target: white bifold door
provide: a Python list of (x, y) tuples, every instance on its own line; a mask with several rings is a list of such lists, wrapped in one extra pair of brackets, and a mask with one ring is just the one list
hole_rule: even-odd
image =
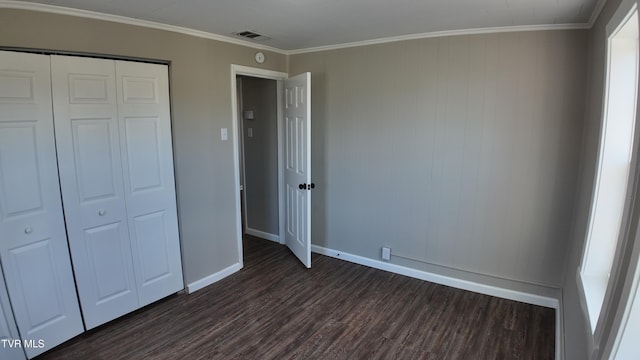
[(59, 56), (51, 56), (56, 141), (62, 193), (70, 246), (79, 297), (87, 330), (183, 289), (183, 285), (178, 234), (170, 124), (167, 66), (100, 59)]
[[(4, 281), (4, 277), (0, 266), (0, 341), (3, 341), (0, 345), (0, 359), (7, 360), (25, 360), (25, 354), (21, 347), (16, 343), (16, 339), (20, 339), (20, 337), (15, 322), (8, 295)], [(40, 343), (36, 342), (39, 347)]]
[[(77, 299), (67, 243), (58, 179), (52, 110), (49, 56), (2, 51), (0, 55), (0, 260), (14, 316), (22, 341), (27, 340), (23, 347), (27, 356), (32, 357), (84, 331)], [(0, 358), (10, 358), (9, 350), (0, 347)], [(6, 303), (2, 302), (2, 311), (7, 313)]]

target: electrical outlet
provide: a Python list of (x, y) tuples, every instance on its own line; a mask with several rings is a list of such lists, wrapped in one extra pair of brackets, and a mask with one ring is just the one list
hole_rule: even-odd
[(383, 247), (382, 250), (382, 259), (388, 261), (390, 260), (391, 250), (389, 247)]

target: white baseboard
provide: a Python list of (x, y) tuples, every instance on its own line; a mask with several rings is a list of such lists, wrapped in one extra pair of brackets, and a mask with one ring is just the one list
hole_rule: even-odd
[(312, 245), (312, 251), (316, 253), (374, 268), (399, 274), (426, 281), (496, 297), (557, 309), (559, 308), (559, 299), (551, 297), (544, 296), (503, 288), (437, 274), (432, 273), (403, 266), (364, 257), (315, 245)]
[(188, 284), (186, 289), (189, 294), (201, 289), (218, 281), (238, 271), (243, 267), (241, 263), (236, 263), (220, 271)]
[(277, 235), (257, 230), (247, 227), (245, 231), (246, 234), (261, 238), (279, 243), (280, 243), (280, 237)]
[(555, 309), (556, 321), (556, 335), (555, 360), (564, 360), (564, 344), (563, 337), (564, 329), (562, 321), (563, 317), (560, 299), (503, 288), (432, 273), (403, 266), (364, 257), (315, 245), (312, 245), (312, 251), (316, 253), (362, 265), (439, 284), (483, 294), (526, 303)]
[[(556, 309), (556, 347), (555, 356), (556, 360), (564, 360), (564, 354), (563, 330), (562, 321), (563, 317), (560, 299), (512, 290), (432, 273), (403, 266), (389, 263), (315, 245), (312, 245), (312, 251), (319, 254), (378, 269), (406, 276), (439, 284), (483, 294), (536, 305), (552, 308)], [(186, 293), (192, 293), (216, 282), (242, 269), (242, 263), (236, 263), (224, 269), (187, 285)]]

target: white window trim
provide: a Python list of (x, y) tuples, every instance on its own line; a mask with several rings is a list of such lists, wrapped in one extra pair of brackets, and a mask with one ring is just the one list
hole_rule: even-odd
[[(621, 269), (620, 259), (622, 250), (626, 247), (630, 231), (630, 214), (633, 200), (638, 196), (635, 191), (639, 178), (637, 173), (638, 155), (638, 144), (640, 140), (640, 125), (635, 127), (630, 170), (630, 178), (627, 185), (627, 193), (620, 230), (611, 271), (609, 278), (606, 280), (585, 276), (582, 270), (589, 252), (590, 242), (590, 229), (588, 229), (580, 265), (577, 270), (576, 278), (578, 285), (578, 291), (582, 309), (586, 323), (589, 329), (587, 336), (590, 358), (593, 359), (607, 340), (604, 335), (604, 326), (607, 318), (615, 312), (612, 302), (612, 294), (615, 286), (626, 273), (626, 269)], [(609, 21), (606, 27), (606, 57), (603, 102), (603, 108), (601, 118), (601, 133), (605, 122), (603, 120), (607, 113), (610, 57), (610, 40), (632, 15), (639, 16), (638, 7), (638, 0), (623, 0), (614, 14)], [(589, 227), (591, 227), (591, 218), (593, 210), (593, 203), (597, 195), (598, 187), (595, 183), (594, 190), (590, 204)], [(589, 310), (600, 300), (602, 305), (598, 314), (590, 315), (594, 312)], [(600, 168), (601, 142), (599, 138), (599, 152), (596, 177)], [(637, 105), (635, 111), (637, 125), (640, 119)], [(638, 93), (636, 93), (636, 106), (638, 103)]]

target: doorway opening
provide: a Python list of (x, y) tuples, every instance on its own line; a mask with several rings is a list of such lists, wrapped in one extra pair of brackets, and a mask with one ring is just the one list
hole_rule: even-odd
[(243, 267), (243, 238), (245, 234), (263, 239), (284, 244), (283, 230), (284, 206), (282, 195), (283, 174), (282, 117), (282, 95), (283, 83), (289, 75), (285, 73), (236, 65), (231, 66), (231, 75), (234, 155), (236, 168), (235, 172), (236, 178), (237, 230), (239, 262)]
[(278, 177), (278, 123), (277, 80), (240, 75), (236, 77), (237, 101), (237, 113), (240, 167), (240, 187), (243, 235), (245, 234), (280, 243), (279, 220)]
[[(311, 180), (311, 74), (307, 72), (291, 77), (285, 73), (231, 64), (231, 79), (235, 176), (236, 181), (237, 231), (239, 263), (243, 267), (243, 237), (245, 233), (286, 245), (305, 267), (311, 268), (311, 191), (315, 186)], [(277, 151), (274, 152), (273, 135), (273, 100), (275, 96), (275, 125)], [(275, 80), (276, 95), (272, 93)], [(272, 233), (277, 227), (277, 235)], [(277, 177), (273, 172), (277, 168)]]

